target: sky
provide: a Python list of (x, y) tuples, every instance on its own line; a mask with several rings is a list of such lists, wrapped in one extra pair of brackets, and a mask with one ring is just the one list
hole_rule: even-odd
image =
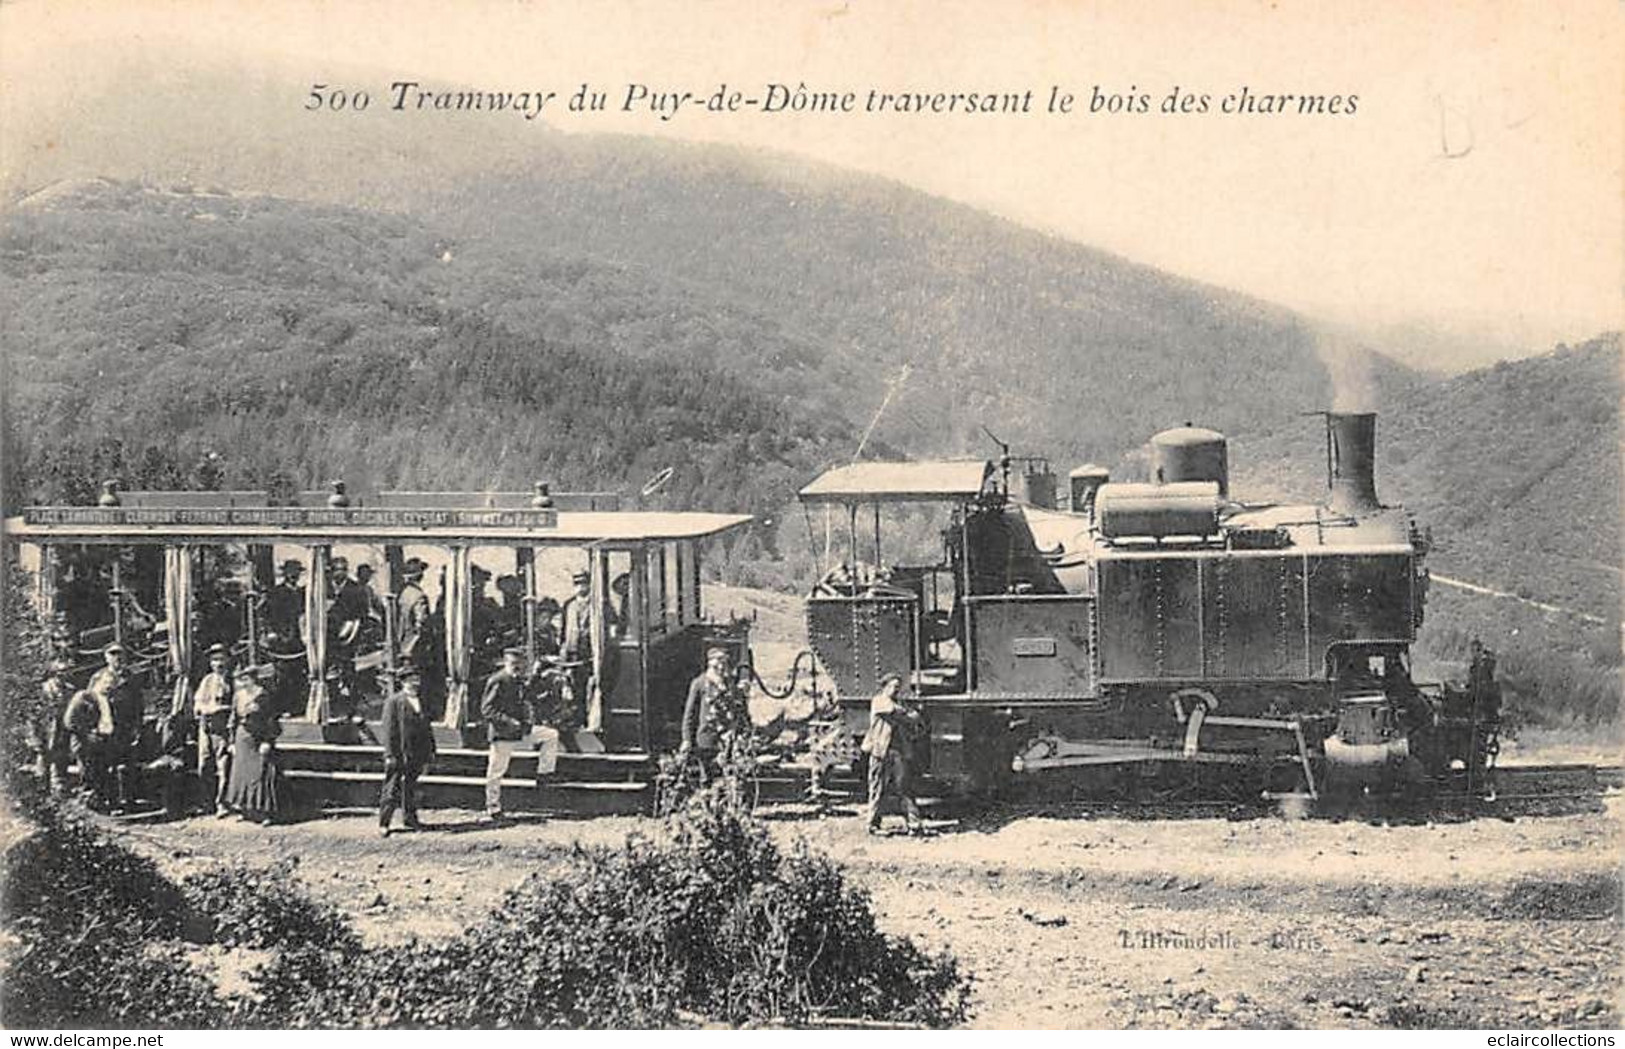
[[(545, 2), (193, 2), (141, 0), (12, 0), (0, 7), (0, 112), (48, 118), (76, 77), (113, 52), (277, 59), (311, 81), (370, 87), (379, 110), (392, 79), (412, 79), (431, 87), (570, 92), (585, 81), (610, 93), (609, 110), (588, 116), (545, 110), (540, 119), (568, 132), (625, 132), (764, 147), (882, 176), (1168, 270), (1330, 318), (1364, 324), (1421, 323), (1508, 340), (1576, 339), (1620, 326), (1625, 275), (1625, 75), (1620, 64), (1625, 23), (1618, 3), (1390, 2), (877, 2)], [(756, 97), (771, 83), (835, 92), (961, 92), (1033, 92), (1029, 114), (706, 113), (690, 108), (665, 121), (644, 107), (620, 112), (627, 84), (707, 96), (724, 83)], [(1251, 95), (1357, 95), (1354, 115), (1222, 114), (1221, 101), (1246, 89)], [(1147, 94), (1152, 113), (1084, 113), (1097, 87), (1104, 94)], [(1158, 104), (1173, 89), (1210, 96), (1208, 114), (1161, 114)], [(1077, 98), (1072, 114), (1045, 113), (1052, 86)], [(0, 122), (0, 157), (13, 148)]]

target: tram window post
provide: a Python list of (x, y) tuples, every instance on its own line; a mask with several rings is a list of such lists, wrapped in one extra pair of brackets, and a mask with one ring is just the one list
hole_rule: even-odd
[(109, 596), (111, 602), (113, 642), (122, 646), (125, 642), (124, 627), (122, 555), (123, 547), (117, 547), (111, 565), (111, 586)]
[(173, 676), (171, 712), (177, 714), (187, 710), (190, 698), (190, 678), (192, 666), (192, 614), (194, 602), (194, 583), (195, 551), (189, 544), (177, 544), (164, 547), (164, 590), (165, 612), (168, 623), (168, 653), (171, 672)]
[(523, 589), (522, 606), (522, 624), (527, 668), (535, 668), (538, 655), (536, 647), (538, 593), (537, 587), (535, 549), (530, 547), (515, 547), (516, 573), (521, 581)]
[(442, 724), (450, 728), (461, 729), (467, 726), (473, 643), (472, 621), (472, 570), (471, 549), (466, 546), (452, 547), (446, 576), (447, 582), (444, 596), (446, 639), (447, 702)]
[(319, 725), (328, 720), (328, 698), (325, 681), (327, 655), (328, 585), (331, 547), (317, 544), (308, 549), (308, 584), (306, 589), (305, 638), (308, 664), (309, 688), (305, 719)]

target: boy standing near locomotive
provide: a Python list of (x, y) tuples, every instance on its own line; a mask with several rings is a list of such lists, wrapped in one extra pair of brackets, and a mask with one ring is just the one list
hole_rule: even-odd
[(878, 835), (888, 799), (900, 802), (909, 834), (924, 835), (924, 825), (916, 802), (911, 792), (909, 780), (913, 741), (921, 729), (921, 712), (907, 704), (902, 695), (903, 680), (900, 674), (889, 674), (882, 680), (880, 689), (871, 701), (869, 726), (860, 749), (869, 755), (868, 778), (869, 798), (868, 833)]

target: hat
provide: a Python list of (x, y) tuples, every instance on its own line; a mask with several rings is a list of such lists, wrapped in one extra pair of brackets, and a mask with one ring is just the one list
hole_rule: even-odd
[(280, 566), (281, 573), (286, 574), (302, 574), (305, 566), (299, 561), (294, 559), (284, 560)]
[(103, 650), (103, 654), (124, 653), (126, 650), (122, 643), (114, 642), (107, 645)]
[(348, 569), (349, 565), (347, 558), (340, 556), (333, 556), (330, 561), (330, 570)]
[(212, 658), (218, 656), (225, 658), (229, 656), (229, 651), (225, 645), (220, 643), (215, 643), (210, 646), (207, 651), (208, 657)]
[(233, 679), (238, 681), (255, 678), (258, 668), (251, 664), (246, 664), (234, 671)]
[(588, 582), (592, 579), (590, 571), (584, 569), (573, 572), (571, 576), (572, 581), (576, 583)]
[(559, 611), (561, 607), (559, 602), (554, 598), (550, 596), (544, 596), (538, 600), (537, 605), (538, 611), (551, 613)]
[(409, 576), (414, 575), (420, 575), (427, 571), (428, 566), (426, 562), (417, 557), (413, 557), (406, 560), (402, 566), (402, 573)]
[(720, 656), (727, 658), (731, 658), (727, 649), (719, 647), (710, 647), (706, 653), (706, 659), (708, 662), (713, 658)]
[(421, 673), (413, 666), (409, 664), (400, 668), (396, 673), (396, 678), (398, 682), (417, 681), (421, 679)]
[(515, 656), (522, 657), (526, 655), (526, 648), (516, 646), (504, 648), (503, 653), (504, 656)]

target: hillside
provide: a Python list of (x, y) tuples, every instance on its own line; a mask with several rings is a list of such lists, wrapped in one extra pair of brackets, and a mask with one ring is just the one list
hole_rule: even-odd
[[(725, 370), (684, 358), (635, 360), (605, 350), (601, 329), (518, 335), (469, 290), (484, 283), (445, 241), (414, 220), (262, 197), (170, 192), (103, 180), (61, 187), (10, 212), (0, 230), (0, 337), (5, 347), (8, 504), (30, 497), (83, 498), (99, 476), (123, 475), (130, 484), (186, 485), (206, 450), (224, 456), (224, 485), (262, 486), (279, 475), (305, 485), (338, 475), (358, 486), (520, 488), (541, 477), (568, 487), (635, 487), (663, 466), (677, 471), (662, 498), (687, 506), (749, 510), (769, 517), (821, 463), (847, 453), (857, 439), (838, 417), (816, 418), (796, 404), (781, 403)], [(631, 324), (673, 321), (727, 330), (727, 316), (693, 308), (606, 267), (534, 267), (527, 275), (540, 296), (555, 284), (565, 300), (589, 284)]]
[[(818, 414), (838, 414), (863, 431), (894, 381), (909, 369), (874, 432), (881, 440), (916, 455), (990, 451), (983, 425), (1020, 448), (1051, 453), (1060, 462), (1115, 458), (1170, 421), (1199, 420), (1236, 432), (1328, 403), (1334, 391), (1313, 324), (1285, 310), (1045, 235), (883, 179), (720, 146), (555, 131), (546, 126), (472, 117), (449, 122), (368, 117), (336, 120), (305, 114), (287, 91), (304, 73), (195, 63), (185, 78), (147, 69), (134, 57), (117, 70), (87, 70), (71, 118), (38, 134), (73, 136), (77, 149), (20, 151), (2, 179), (9, 200), (22, 200), (59, 180), (106, 176), (167, 186), (222, 187), (406, 215), (426, 223), (453, 248), (444, 283), (515, 335), (572, 341), (630, 355), (711, 366)], [(19, 112), (21, 141), (35, 134)], [(122, 88), (143, 82), (139, 99)], [(646, 306), (627, 304), (632, 287)]]

